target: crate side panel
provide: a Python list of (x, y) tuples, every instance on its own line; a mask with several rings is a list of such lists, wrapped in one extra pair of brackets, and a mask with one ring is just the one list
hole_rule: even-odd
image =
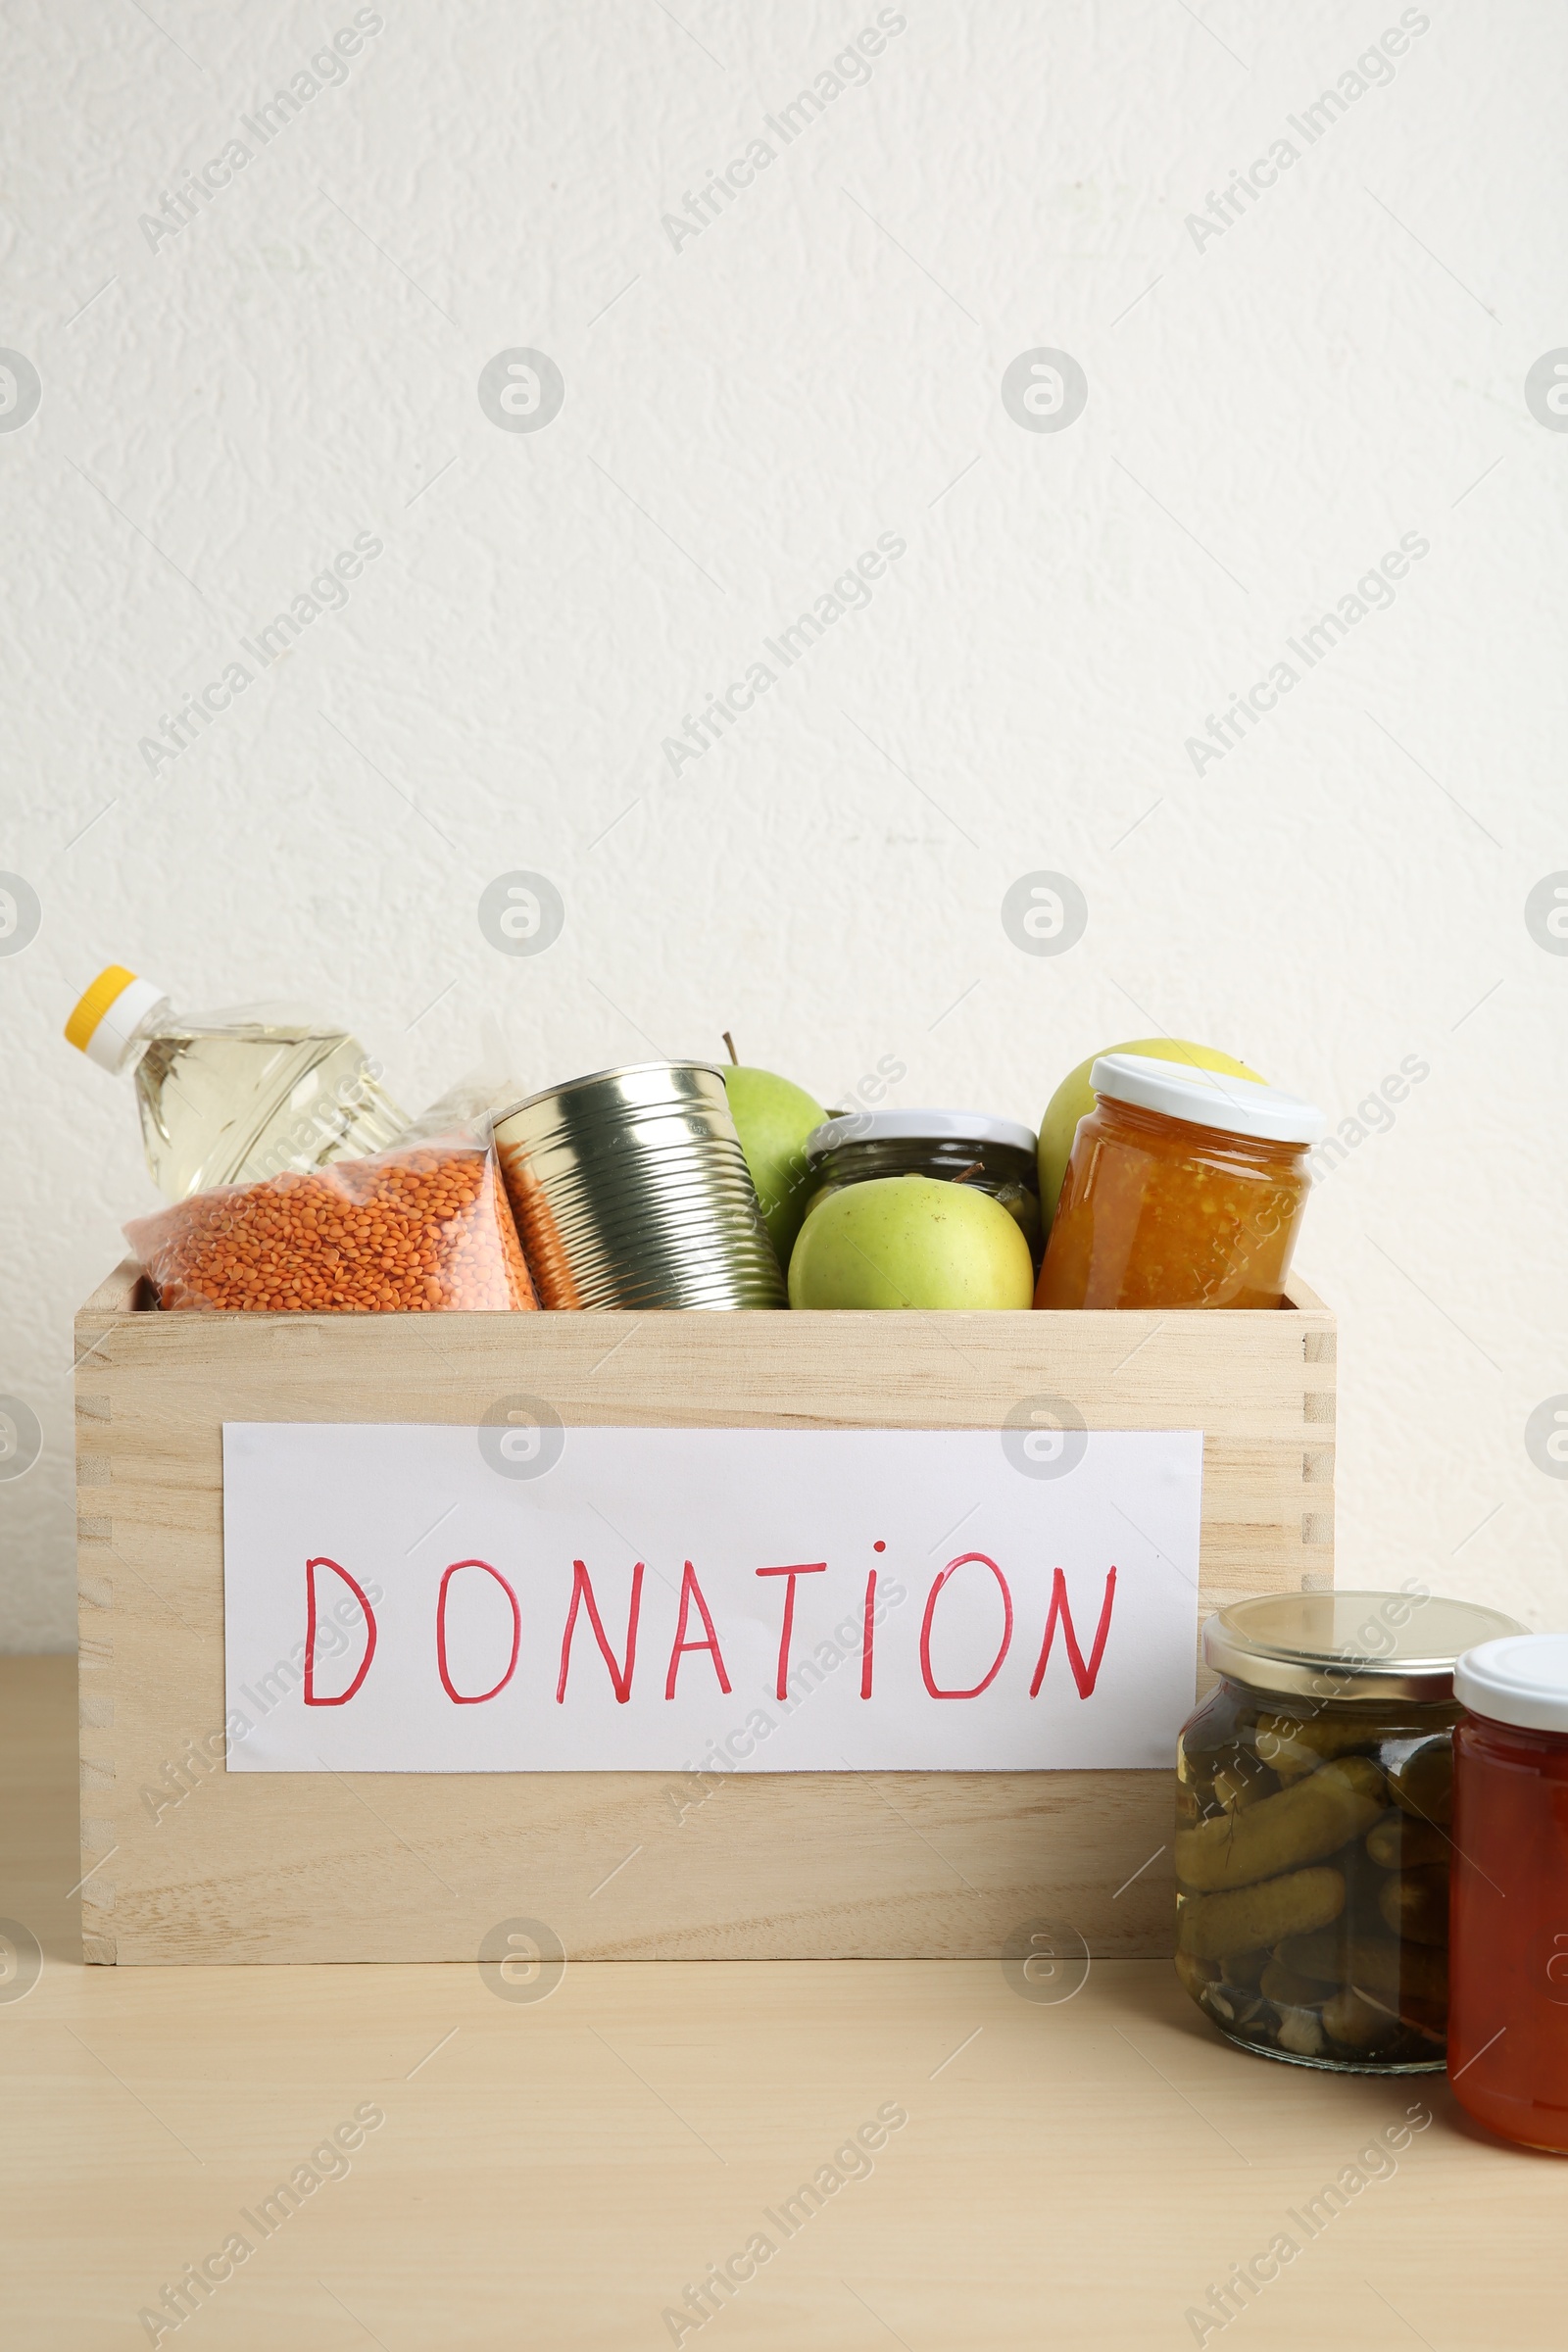
[(235, 1777), (222, 1773), (221, 1422), (226, 1418), (476, 1421), (513, 1390), (550, 1396), (565, 1421), (679, 1426), (998, 1426), (1021, 1396), (1070, 1395), (1092, 1426), (1206, 1428), (1201, 1604), (1300, 1581), (1305, 1380), (1332, 1401), (1332, 1362), (1303, 1366), (1304, 1325), (1331, 1330), (1327, 1315), (1203, 1317), (1168, 1336), (1155, 1318), (944, 1318), (807, 1317), (248, 1318), (102, 1315), (80, 1376), (93, 1467), (83, 1485), (82, 1621), (95, 1652), (83, 1685), (82, 1759), (97, 1872), (82, 1892), (88, 1957), (148, 1962), (465, 1959), (502, 1919), (545, 1918), (579, 1957), (987, 1956), (1029, 1919), (1058, 1920), (1107, 1955), (1169, 1949), (1168, 1780), (1162, 1773), (747, 1776), (714, 1785), (700, 1804), (662, 1775)]

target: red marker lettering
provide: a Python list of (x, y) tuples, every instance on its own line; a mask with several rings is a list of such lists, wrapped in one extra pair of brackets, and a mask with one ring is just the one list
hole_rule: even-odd
[(585, 1563), (580, 1559), (575, 1560), (573, 1585), (562, 1646), (557, 1694), (558, 1704), (564, 1701), (572, 1639), (580, 1602), (585, 1602), (592, 1630), (611, 1676), (617, 1703), (625, 1704), (629, 1700), (635, 1657), (644, 1564), (639, 1560), (634, 1567), (630, 1598), (624, 1668), (619, 1667), (606, 1636)]
[[(304, 1667), (303, 1702), (310, 1706), (334, 1706), (346, 1704), (358, 1691), (365, 1681), (375, 1652), (377, 1634), (374, 1612), (362, 1587), (352, 1575), (330, 1558), (318, 1557), (307, 1561), (307, 1625)], [(338, 1696), (317, 1696), (315, 1689), (315, 1657), (318, 1614), (316, 1573), (317, 1568), (330, 1569), (351, 1589), (365, 1614), (368, 1636), (366, 1651), (357, 1673), (346, 1690)]]
[[(707, 1650), (711, 1653), (721, 1691), (728, 1696), (731, 1689), (710, 1611), (696, 1579), (692, 1563), (688, 1559), (684, 1565), (676, 1638), (671, 1654), (666, 1678), (665, 1700), (673, 1699), (679, 1659), (687, 1651)], [(690, 1603), (695, 1598), (707, 1635), (706, 1642), (687, 1642), (686, 1635)]]
[[(995, 1679), (1010, 1646), (1013, 1629), (1013, 1611), (1010, 1592), (1005, 1579), (997, 1564), (986, 1555), (976, 1552), (959, 1556), (939, 1574), (931, 1589), (925, 1608), (920, 1644), (921, 1669), (927, 1690), (935, 1698), (970, 1698), (984, 1692)], [(1004, 1608), (1004, 1622), (1002, 1642), (994, 1663), (981, 1682), (970, 1690), (941, 1690), (935, 1684), (931, 1670), (930, 1640), (936, 1602), (943, 1588), (957, 1569), (970, 1562), (978, 1562), (991, 1570), (1001, 1588)]]
[[(493, 1698), (507, 1686), (515, 1670), (520, 1642), (520, 1612), (515, 1594), (506, 1578), (489, 1563), (475, 1558), (451, 1564), (444, 1572), (439, 1591), (436, 1617), (436, 1640), (438, 1670), (442, 1684), (450, 1699), (457, 1704), (478, 1704)], [(449, 1585), (454, 1576), (464, 1568), (479, 1568), (492, 1577), (507, 1594), (513, 1616), (513, 1634), (510, 1658), (504, 1674), (490, 1690), (475, 1694), (463, 1694), (454, 1687), (449, 1671), (446, 1639), (446, 1614)]]
[(872, 1688), (874, 1614), (878, 1572), (874, 1569), (868, 1573), (865, 1592), (862, 1639), (862, 1662), (859, 1697), (863, 1700), (871, 1697)]
[(1085, 1699), (1094, 1693), (1109, 1629), (1118, 1570), (1113, 1565), (1106, 1575), (1103, 1600), (1095, 1638), (1087, 1667), (1080, 1651), (1073, 1625), (1063, 1570), (1058, 1566), (1054, 1570), (1053, 1591), (1041, 1653), (1030, 1687), (1030, 1697), (1039, 1695), (1053, 1644), (1054, 1631), (1059, 1615), (1069, 1663), (1081, 1698)]
[[(786, 1585), (777, 1666), (776, 1696), (782, 1702), (788, 1695), (789, 1655), (795, 1605), (795, 1583), (799, 1574), (825, 1573), (827, 1562), (758, 1568), (755, 1573), (761, 1578), (783, 1576), (788, 1580)], [(683, 1601), (682, 1630), (685, 1621)]]

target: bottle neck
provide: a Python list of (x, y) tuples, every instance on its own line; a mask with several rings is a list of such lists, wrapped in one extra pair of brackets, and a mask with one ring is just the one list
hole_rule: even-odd
[(137, 979), (130, 982), (100, 1018), (84, 1048), (88, 1058), (115, 1076), (125, 1076), (132, 1070), (152, 1039), (167, 1022), (172, 1010), (169, 997), (154, 983)]

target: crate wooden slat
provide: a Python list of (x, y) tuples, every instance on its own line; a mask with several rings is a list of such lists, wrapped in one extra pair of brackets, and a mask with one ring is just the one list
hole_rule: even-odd
[(478, 1424), (493, 1401), (517, 1392), (547, 1397), (567, 1426), (996, 1428), (1028, 1396), (1068, 1396), (1091, 1428), (1203, 1428), (1200, 1603), (1332, 1581), (1335, 1327), (1331, 1311), (1299, 1281), (1281, 1312), (323, 1316), (152, 1313), (135, 1266), (126, 1263), (84, 1304), (76, 1322), (83, 1923), (87, 1958), (118, 1963), (472, 1960), (486, 1932), (510, 1917), (544, 1919), (577, 1958), (986, 1957), (1031, 1919), (1062, 1921), (1102, 1955), (1150, 1955), (1169, 1948), (1169, 1776), (1162, 1772), (752, 1775), (727, 1781), (681, 1818), (667, 1774), (234, 1776), (180, 1761), (223, 1725), (221, 1425), (225, 1419)]

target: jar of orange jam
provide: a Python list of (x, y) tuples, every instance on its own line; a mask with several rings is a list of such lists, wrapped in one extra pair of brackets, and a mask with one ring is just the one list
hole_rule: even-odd
[(1098, 1104), (1078, 1125), (1034, 1301), (1042, 1308), (1279, 1307), (1310, 1181), (1305, 1150), (1325, 1132), (1324, 1115), (1301, 1099), (1256, 1082), (1130, 1053), (1097, 1058), (1090, 1075)]
[(1568, 1633), (1495, 1639), (1466, 1652), (1455, 1669), (1454, 1693), (1466, 1711), (1454, 1733), (1454, 1795), (1450, 1938), (1449, 2078), (1456, 2098), (1476, 2121), (1512, 2143), (1568, 2155)]

